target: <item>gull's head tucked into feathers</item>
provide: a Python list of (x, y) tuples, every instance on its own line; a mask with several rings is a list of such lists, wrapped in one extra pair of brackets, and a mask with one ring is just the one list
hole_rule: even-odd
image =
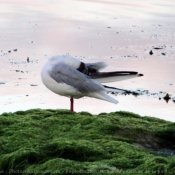
[(59, 56), (54, 56), (52, 57), (48, 60), (49, 64), (54, 65), (60, 62), (62, 62), (73, 68), (78, 69), (81, 63), (82, 62), (78, 59), (76, 58), (71, 57), (73, 56), (67, 55), (57, 55)]

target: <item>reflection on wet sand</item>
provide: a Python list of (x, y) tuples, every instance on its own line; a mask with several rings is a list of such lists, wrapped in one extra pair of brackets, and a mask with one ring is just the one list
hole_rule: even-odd
[[(93, 62), (102, 60), (108, 63), (108, 67), (105, 71), (112, 70), (140, 71), (145, 75), (142, 79), (132, 80), (108, 84), (120, 88), (136, 91), (139, 89), (148, 91), (150, 93), (137, 96), (129, 95), (128, 96), (118, 95), (115, 98), (121, 102), (117, 105), (115, 105), (95, 99), (85, 98), (75, 101), (77, 107), (75, 111), (88, 111), (92, 113), (108, 112), (122, 110), (131, 111), (145, 116), (146, 115), (162, 118), (166, 120), (175, 121), (175, 105), (174, 101), (175, 93), (175, 69), (174, 71), (175, 64), (174, 55), (175, 44), (174, 40), (175, 36), (174, 32), (175, 28), (174, 20), (175, 14), (174, 8), (175, 2), (167, 2), (160, 0), (153, 2), (142, 3), (136, 0), (131, 2), (107, 1), (96, 1), (70, 0), (66, 1), (60, 0), (59, 2), (55, 0), (50, 3), (44, 0), (22, 2), (18, 0), (14, 2), (11, 0), (0, 2), (0, 21), (1, 25), (0, 32), (1, 45), (0, 52), (0, 72), (2, 76), (0, 78), (0, 113), (5, 112), (30, 109), (31, 108), (64, 108), (69, 109), (69, 99), (64, 97), (58, 96), (48, 91), (42, 84), (40, 77), (41, 68), (50, 56), (61, 54), (70, 54), (77, 57), (86, 62)], [(159, 101), (160, 94), (160, 90), (165, 96), (167, 92), (171, 98), (167, 104), (163, 99), (163, 95)], [(152, 54), (149, 53), (152, 49)], [(149, 95), (154, 93), (156, 95)]]

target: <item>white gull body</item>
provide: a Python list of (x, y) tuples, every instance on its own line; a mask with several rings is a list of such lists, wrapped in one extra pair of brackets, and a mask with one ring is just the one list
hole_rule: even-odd
[(54, 56), (50, 58), (44, 66), (41, 72), (41, 76), (43, 84), (54, 93), (71, 98), (80, 98), (84, 96), (92, 97), (110, 102), (117, 104), (118, 102), (117, 100), (106, 94), (106, 92), (110, 91), (117, 92), (128, 92), (125, 90), (119, 89), (111, 87), (103, 86), (101, 83), (116, 81), (120, 81), (126, 79), (142, 76), (144, 75), (134, 72), (125, 72), (127, 71), (119, 72), (98, 72), (107, 66), (107, 64), (103, 62), (89, 63), (83, 63), (78, 59), (69, 55), (60, 55), (58, 56)]

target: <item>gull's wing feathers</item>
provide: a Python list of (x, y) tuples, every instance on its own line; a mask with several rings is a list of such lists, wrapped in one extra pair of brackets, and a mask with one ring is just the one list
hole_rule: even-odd
[(96, 80), (97, 81), (101, 83), (113, 82), (117, 81), (121, 81), (127, 79), (138, 77), (143, 76), (143, 74), (139, 74), (138, 72), (128, 71), (117, 71), (115, 72), (97, 72), (90, 75), (91, 78)]
[(120, 81), (132, 78), (143, 76), (143, 74), (139, 74), (138, 72), (130, 71), (124, 71), (106, 72), (100, 72), (98, 71), (106, 67), (108, 65), (104, 62), (89, 63), (85, 63), (81, 62), (80, 66), (77, 70), (82, 73), (89, 76), (90, 77), (101, 83), (106, 83), (111, 82)]
[(57, 82), (60, 83), (64, 83), (71, 86), (75, 88), (79, 91), (83, 93), (88, 93), (93, 92), (104, 91), (104, 90), (103, 86), (99, 83), (93, 80), (89, 77), (85, 75), (77, 70), (70, 67), (66, 64), (62, 62), (60, 62), (53, 66), (52, 70), (49, 72), (51, 77)]
[(103, 84), (104, 87), (108, 92), (119, 93), (131, 94), (132, 92), (128, 90), (116, 88), (115, 87), (111, 87), (104, 85)]
[[(60, 83), (64, 83), (73, 87), (83, 94), (82, 95), (82, 96), (86, 96), (85, 95), (96, 98), (105, 100), (116, 104), (118, 101), (104, 93), (106, 92), (106, 91), (104, 87), (98, 82), (92, 79), (88, 76), (82, 73), (77, 70), (70, 67), (66, 64), (62, 62), (60, 62), (58, 63), (52, 67), (52, 68), (49, 72), (50, 76), (57, 82)], [(72, 95), (73, 97), (73, 94)]]

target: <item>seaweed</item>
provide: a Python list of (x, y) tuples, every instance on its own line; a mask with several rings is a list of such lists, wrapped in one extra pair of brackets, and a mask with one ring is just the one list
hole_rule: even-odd
[(45, 110), (39, 109), (33, 109), (25, 111), (19, 111), (12, 113), (3, 113), (0, 117), (0, 172), (4, 174), (31, 174), (35, 175), (40, 174), (90, 174), (94, 175), (99, 174), (155, 174), (173, 174), (175, 170), (175, 159), (174, 154), (163, 154), (161, 150), (167, 150), (174, 153), (174, 142), (175, 138), (174, 131), (174, 123), (150, 117), (142, 117), (137, 114), (123, 111), (108, 113), (102, 113), (98, 115), (93, 115), (87, 112), (73, 113), (67, 110), (55, 110), (49, 109)]

